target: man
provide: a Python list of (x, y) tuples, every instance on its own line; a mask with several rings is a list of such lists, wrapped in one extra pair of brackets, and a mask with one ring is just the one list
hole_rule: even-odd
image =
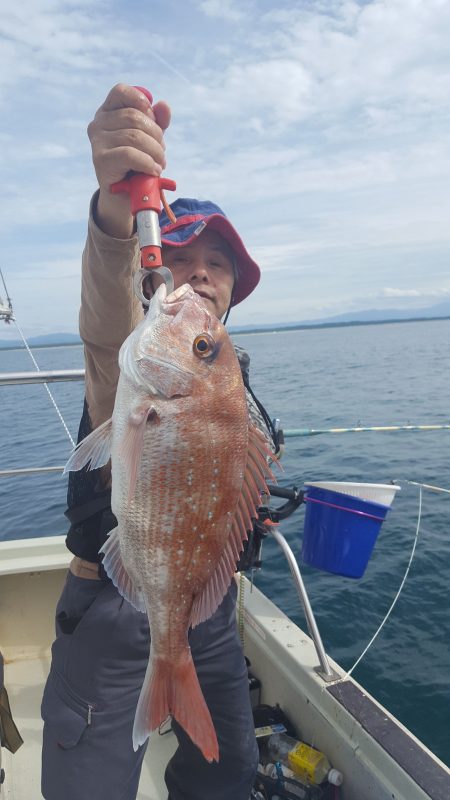
[[(110, 505), (107, 469), (70, 474), (67, 515), (72, 523), (66, 543), (74, 556), (56, 614), (57, 637), (52, 647), (52, 666), (41, 707), (44, 721), (42, 790), (45, 800), (134, 800), (146, 745), (133, 752), (132, 731), (135, 710), (148, 659), (150, 634), (147, 619), (123, 599), (101, 569), (98, 551), (115, 524)], [(119, 373), (117, 359), (120, 346), (142, 317), (142, 307), (133, 292), (132, 273), (139, 268), (139, 250), (127, 196), (112, 195), (109, 187), (132, 170), (158, 176), (165, 165), (163, 133), (170, 121), (170, 110), (164, 102), (151, 107), (147, 99), (138, 89), (120, 84), (113, 88), (88, 129), (100, 189), (93, 201), (83, 262), (80, 332), (85, 344), (86, 386), (85, 406), (79, 433), (79, 440), (111, 416)], [(189, 641), (199, 681), (216, 728), (221, 760), (209, 765), (181, 728), (172, 721), (180, 745), (165, 774), (171, 800), (248, 800), (257, 765), (257, 752), (248, 690), (247, 671), (235, 624), (236, 587), (234, 581), (214, 616), (191, 631)], [(230, 307), (245, 298), (257, 285), (260, 271), (222, 211), (212, 203), (180, 199), (171, 206), (177, 219), (174, 224), (162, 213), (160, 220), (164, 263), (173, 272), (175, 287), (189, 282), (211, 312), (221, 319)]]

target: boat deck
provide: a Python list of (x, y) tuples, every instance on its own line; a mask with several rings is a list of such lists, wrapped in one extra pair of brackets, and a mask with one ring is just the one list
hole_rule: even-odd
[[(6, 777), (0, 796), (6, 800), (42, 800), (40, 788), (42, 724), (40, 713), (40, 707), (44, 685), (50, 664), (48, 657), (18, 661), (5, 665), (5, 682), (14, 716), (14, 720), (24, 741), (24, 745), (13, 755), (5, 749), (2, 750), (2, 764)], [(162, 736), (154, 735), (145, 757), (137, 800), (167, 800), (167, 791), (164, 781), (164, 769), (176, 746), (175, 736), (170, 732)]]
[[(261, 702), (272, 706), (278, 704), (285, 710), (302, 739), (326, 753), (332, 765), (344, 774), (344, 782), (340, 790), (341, 800), (450, 800), (450, 770), (360, 686), (352, 679), (347, 680), (340, 666), (330, 659), (330, 665), (339, 679), (331, 684), (325, 684), (317, 671), (318, 658), (310, 638), (284, 615), (267, 597), (244, 581), (244, 605), (241, 616), (244, 626), (245, 652), (262, 687)], [(1, 747), (2, 765), (6, 775), (4, 784), (0, 786), (0, 800), (40, 800), (41, 717), (40, 707), (44, 684), (49, 668), (50, 646), (54, 636), (53, 627), (54, 611), (65, 577), (70, 556), (65, 549), (63, 536), (39, 539), (0, 543), (0, 641), (5, 663), (5, 684), (9, 697), (13, 716), (24, 742), (14, 755)], [(161, 736), (154, 735), (146, 753), (137, 800), (168, 800), (164, 780), (165, 766), (175, 748), (175, 738), (172, 733)]]

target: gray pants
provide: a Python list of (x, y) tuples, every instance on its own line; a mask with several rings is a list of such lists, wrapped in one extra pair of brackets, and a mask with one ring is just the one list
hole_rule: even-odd
[[(42, 794), (46, 800), (132, 800), (136, 797), (146, 744), (134, 752), (132, 746), (132, 730), (135, 711), (149, 655), (149, 631), (147, 618), (124, 601), (110, 582), (90, 580), (74, 576), (70, 572), (56, 611), (57, 637), (52, 647), (52, 665), (42, 701), (42, 716), (44, 721), (43, 748)], [(258, 753), (254, 734), (245, 662), (236, 629), (235, 616), (236, 588), (234, 582), (214, 616), (190, 632), (190, 645), (199, 680), (217, 732), (220, 751), (220, 763), (209, 765), (178, 724), (172, 723), (180, 745), (168, 765), (165, 776), (171, 800), (248, 800), (256, 771)]]

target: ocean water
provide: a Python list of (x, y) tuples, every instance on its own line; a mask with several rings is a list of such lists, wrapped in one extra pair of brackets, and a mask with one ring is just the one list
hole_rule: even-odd
[[(284, 428), (311, 428), (450, 423), (450, 349), (450, 320), (235, 336), (235, 340), (249, 351), (252, 361), (252, 386), (273, 417), (280, 417)], [(450, 488), (450, 431), (414, 432), (326, 434), (287, 440), (280, 484), (302, 486), (304, 480), (340, 480), (370, 482), (400, 481), (402, 487), (384, 524), (364, 577), (357, 581), (300, 566), (327, 652), (347, 670), (353, 665), (384, 617), (400, 585), (411, 554), (418, 518), (419, 492), (408, 480)], [(450, 765), (450, 495), (424, 490), (421, 525), (415, 557), (406, 583), (390, 619), (354, 673), (355, 678), (446, 763)], [(36, 386), (0, 387), (0, 469), (64, 464), (72, 447), (42, 385)], [(65, 533), (65, 479), (54, 475), (0, 479), (0, 539), (23, 538)], [(304, 616), (285, 560), (274, 540), (265, 541), (263, 570), (255, 575), (255, 583), (301, 626), (305, 627)], [(51, 385), (53, 394), (75, 439), (83, 400), (83, 385), (74, 383)], [(42, 369), (82, 368), (82, 347), (35, 349), (34, 354)], [(304, 515), (303, 506), (281, 527), (299, 559)], [(0, 372), (33, 369), (26, 351), (0, 351)]]

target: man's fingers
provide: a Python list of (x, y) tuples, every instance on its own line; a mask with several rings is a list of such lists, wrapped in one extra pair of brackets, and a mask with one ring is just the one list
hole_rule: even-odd
[(153, 105), (153, 110), (156, 121), (159, 127), (164, 131), (168, 128), (171, 118), (171, 111), (169, 105), (164, 101), (159, 101)]
[(103, 132), (127, 130), (133, 129), (137, 131), (141, 131), (159, 142), (163, 148), (165, 147), (163, 136), (163, 131), (159, 125), (147, 115), (136, 109), (127, 107), (106, 112), (101, 109), (97, 112), (94, 119), (88, 126), (88, 135), (92, 139), (97, 136), (103, 135)]
[(106, 111), (113, 111), (122, 108), (135, 108), (145, 113), (154, 118), (154, 115), (148, 98), (139, 90), (132, 86), (120, 83), (112, 88), (100, 109)]
[[(115, 150), (118, 148), (127, 148), (130, 150), (136, 150), (145, 155), (149, 155), (164, 168), (166, 164), (164, 149), (158, 141), (144, 132), (134, 128), (103, 132), (100, 140), (92, 142), (96, 154), (111, 150)], [(129, 169), (134, 168), (130, 165)]]
[(135, 109), (155, 120), (162, 130), (166, 130), (170, 123), (171, 113), (169, 105), (164, 101), (158, 101), (152, 108), (147, 97), (141, 91), (135, 87), (124, 84), (117, 84), (109, 93), (106, 99), (99, 110), (107, 112), (128, 108)]
[(130, 171), (141, 172), (152, 175), (159, 174), (166, 165), (165, 156), (164, 131), (170, 123), (170, 108), (164, 101), (160, 101), (152, 108), (147, 98), (139, 89), (125, 84), (117, 84), (109, 93), (104, 103), (98, 110), (93, 121), (88, 125), (88, 134), (92, 145), (93, 161), (100, 187), (109, 190), (111, 184), (121, 179)]
[(130, 171), (157, 176), (161, 175), (161, 168), (157, 161), (150, 156), (134, 148), (122, 147), (118, 147), (98, 154), (96, 161), (96, 170), (100, 186), (110, 190), (111, 185), (121, 180)]

